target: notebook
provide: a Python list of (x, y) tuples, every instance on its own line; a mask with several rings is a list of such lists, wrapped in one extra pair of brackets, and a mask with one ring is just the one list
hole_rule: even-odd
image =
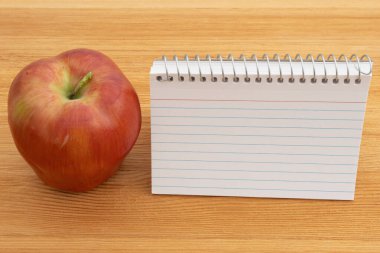
[(150, 75), (151, 103), (152, 194), (163, 194), (260, 197), (354, 200), (360, 146), (366, 105), (372, 72), (372, 62), (368, 56), (322, 56), (302, 55), (280, 57), (276, 54), (272, 57), (265, 55), (259, 59), (255, 56), (234, 58), (230, 55), (226, 57), (190, 57), (168, 59), (164, 57), (153, 62)]

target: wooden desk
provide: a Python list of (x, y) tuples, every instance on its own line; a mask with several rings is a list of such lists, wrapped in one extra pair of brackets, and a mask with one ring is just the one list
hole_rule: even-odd
[[(191, 3), (165, 0), (148, 2), (136, 0), (130, 3), (116, 1), (112, 4), (101, 0), (85, 1), (66, 0), (61, 3), (50, 1), (0, 1), (0, 252), (245, 252), (380, 252), (380, 91), (379, 87), (380, 37), (380, 1), (260, 1), (256, 3), (241, 0), (213, 2), (202, 0)], [(330, 201), (188, 196), (153, 196), (150, 192), (150, 167), (149, 70), (153, 59), (166, 55), (233, 53), (236, 57), (241, 53), (266, 53), (302, 53), (369, 54), (375, 62), (374, 72), (365, 121), (355, 201)], [(7, 97), (10, 83), (21, 68), (30, 62), (40, 58), (52, 56), (69, 49), (83, 47), (101, 50), (115, 60), (134, 85), (141, 99), (143, 122), (141, 134), (135, 147), (115, 176), (95, 190), (84, 194), (65, 194), (46, 187), (37, 178), (16, 150), (7, 123)]]

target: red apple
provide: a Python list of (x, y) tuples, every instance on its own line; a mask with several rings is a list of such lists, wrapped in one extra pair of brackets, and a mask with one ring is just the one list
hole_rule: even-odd
[(10, 88), (8, 102), (8, 120), (15, 143), (19, 151), (36, 173), (47, 185), (63, 190), (79, 192), (90, 190), (108, 179), (117, 169), (136, 141), (141, 127), (141, 114), (138, 96), (130, 83), (117, 66), (111, 59), (99, 52), (86, 49), (75, 49), (51, 58), (38, 60), (25, 67), (15, 78)]

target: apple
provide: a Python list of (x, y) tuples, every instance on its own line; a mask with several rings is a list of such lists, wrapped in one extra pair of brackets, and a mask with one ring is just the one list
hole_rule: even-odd
[(141, 112), (138, 97), (133, 87), (118, 67), (110, 58), (99, 52), (87, 49), (75, 49), (63, 53), (51, 58), (35, 61), (20, 71), (11, 84), (8, 100), (8, 120), (15, 144), (20, 153), (42, 181), (49, 186), (66, 191), (80, 192), (92, 189), (106, 180), (117, 171), (118, 167), (136, 142), (141, 128)]

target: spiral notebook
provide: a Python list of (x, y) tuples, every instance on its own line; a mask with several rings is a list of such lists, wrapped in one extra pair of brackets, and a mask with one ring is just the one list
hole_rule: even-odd
[(151, 133), (152, 163), (152, 193), (157, 194), (173, 194), (256, 197), (354, 200), (356, 178), (363, 124), (369, 87), (372, 74), (372, 62), (367, 55), (361, 56), (341, 57), (319, 55), (314, 58), (310, 55), (303, 58), (299, 55), (293, 58), (288, 55), (284, 57), (245, 57), (234, 59), (231, 55), (225, 58), (217, 57), (174, 58), (169, 61), (166, 57), (154, 61), (151, 70)]

